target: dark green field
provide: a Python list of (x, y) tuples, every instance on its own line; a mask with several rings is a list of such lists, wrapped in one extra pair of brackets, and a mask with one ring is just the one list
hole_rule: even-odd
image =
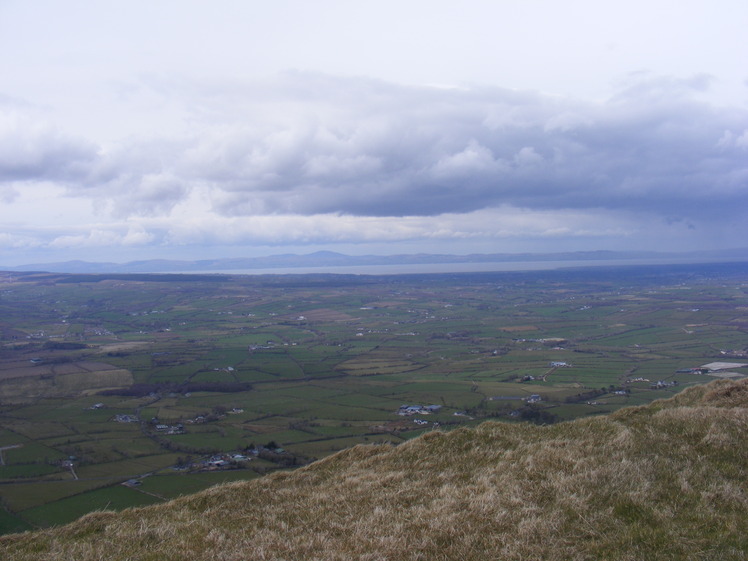
[[(382, 276), (296, 275), (282, 276), (74, 275), (0, 273), (0, 533), (62, 523), (95, 509), (117, 509), (158, 502), (231, 479), (256, 477), (271, 470), (288, 469), (361, 442), (400, 442), (428, 430), (478, 423), (486, 419), (548, 423), (599, 414), (661, 398), (724, 373), (679, 372), (715, 361), (748, 363), (748, 264), (714, 264), (693, 266), (597, 268), (541, 272)], [(437, 405), (437, 412), (398, 416), (400, 405)], [(207, 466), (204, 462), (216, 454), (242, 454), (223, 465)], [(742, 367), (730, 369), (738, 375), (748, 374)]]

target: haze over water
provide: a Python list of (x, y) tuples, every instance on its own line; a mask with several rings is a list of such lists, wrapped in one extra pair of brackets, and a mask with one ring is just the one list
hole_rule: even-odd
[(693, 264), (704, 263), (705, 259), (672, 258), (665, 259), (650, 259), (572, 260), (537, 261), (520, 261), (457, 263), (409, 264), (342, 266), (296, 267), (244, 269), (189, 271), (183, 271), (187, 273), (258, 275), (269, 274), (343, 274), (376, 275), (447, 273), (506, 272), (538, 271), (568, 268), (575, 268), (648, 265)]

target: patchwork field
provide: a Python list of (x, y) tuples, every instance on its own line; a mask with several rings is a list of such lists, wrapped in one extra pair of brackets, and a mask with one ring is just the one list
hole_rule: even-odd
[[(744, 263), (700, 266), (636, 267), (539, 272), (384, 276), (294, 275), (284, 276), (74, 275), (0, 273), (0, 533), (63, 523), (91, 510), (149, 504), (205, 488), (220, 481), (258, 477), (270, 471), (291, 468), (362, 442), (402, 442), (425, 431), (477, 424), (488, 419), (545, 424), (611, 412), (624, 406), (643, 404), (718, 377), (748, 375), (748, 268)], [(711, 372), (701, 366), (721, 362), (733, 366)]]

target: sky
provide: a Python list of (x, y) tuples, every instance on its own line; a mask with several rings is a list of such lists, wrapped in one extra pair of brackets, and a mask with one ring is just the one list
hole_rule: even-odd
[(678, 251), (740, 248), (748, 241), (748, 3), (743, 0), (630, 0), (626, 2), (531, 0), (273, 0), (127, 0), (0, 0), (0, 266), (73, 260), (122, 262), (143, 259), (197, 259), (311, 252), (323, 249), (352, 254), (541, 252), (632, 249)]

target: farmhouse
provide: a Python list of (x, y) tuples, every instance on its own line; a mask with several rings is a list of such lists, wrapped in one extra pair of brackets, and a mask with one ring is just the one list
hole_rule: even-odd
[(421, 413), (423, 407), (419, 405), (401, 405), (397, 412), (398, 415), (405, 416), (409, 416)]

